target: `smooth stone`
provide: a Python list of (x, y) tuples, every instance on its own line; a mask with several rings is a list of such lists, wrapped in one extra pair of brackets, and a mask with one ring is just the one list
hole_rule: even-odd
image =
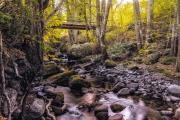
[(96, 118), (99, 120), (108, 120), (108, 112), (99, 112), (96, 114)]
[(112, 116), (110, 116), (108, 120), (123, 120), (123, 115), (121, 114), (116, 114)]
[(121, 89), (125, 87), (125, 84), (121, 82), (117, 83), (112, 89), (112, 91), (116, 93)]
[(131, 90), (128, 88), (124, 88), (122, 89), (117, 93), (119, 97), (120, 96), (126, 96), (130, 94)]
[(110, 105), (111, 110), (116, 113), (117, 112), (119, 112), (123, 110), (125, 108), (119, 104), (114, 103)]
[(168, 91), (169, 93), (178, 97), (180, 97), (180, 86), (178, 85), (171, 85), (168, 87)]
[(104, 105), (100, 105), (100, 106), (95, 107), (94, 111), (95, 115), (100, 112), (108, 112), (108, 106)]

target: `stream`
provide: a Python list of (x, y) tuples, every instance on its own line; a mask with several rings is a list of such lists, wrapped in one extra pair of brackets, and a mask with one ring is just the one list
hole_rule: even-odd
[[(114, 68), (107, 68), (102, 65), (93, 63), (77, 64), (74, 65), (70, 65), (72, 70), (76, 72), (79, 76), (83, 77), (87, 81), (91, 83), (91, 88), (83, 88), (83, 95), (79, 96), (74, 94), (69, 86), (65, 86), (67, 87), (57, 85), (53, 88), (55, 92), (63, 92), (64, 96), (64, 104), (68, 105), (67, 110), (64, 114), (56, 116), (58, 120), (118, 120), (164, 120), (174, 120), (173, 116), (173, 112), (177, 107), (179, 103), (180, 99), (173, 95), (169, 94), (168, 89), (169, 86), (173, 85), (173, 84), (171, 79), (161, 75), (161, 74), (150, 72), (144, 69), (129, 70), (121, 65), (119, 65)], [(116, 105), (122, 109), (118, 111), (114, 111), (112, 107), (116, 108)]]

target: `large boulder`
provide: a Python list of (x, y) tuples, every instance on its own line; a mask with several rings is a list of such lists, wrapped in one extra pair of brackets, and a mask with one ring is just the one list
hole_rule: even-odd
[(26, 107), (25, 114), (25, 119), (28, 120), (34, 120), (38, 119), (44, 114), (45, 110), (45, 104), (44, 100), (37, 98), (35, 98), (31, 104), (30, 103), (29, 107)]
[(69, 87), (70, 87), (72, 91), (76, 91), (77, 93), (77, 91), (82, 92), (82, 88), (88, 88), (92, 85), (91, 84), (80, 76), (78, 75), (74, 75), (73, 77), (72, 75), (70, 82), (69, 83)]
[(81, 58), (86, 56), (91, 55), (94, 53), (97, 53), (98, 52), (97, 45), (93, 43), (86, 43), (82, 44), (75, 44), (69, 47), (68, 51), (68, 55), (69, 57), (74, 59), (75, 58)]
[(46, 78), (52, 75), (56, 74), (60, 72), (63, 72), (61, 71), (60, 71), (59, 67), (54, 63), (49, 63), (51, 64), (44, 65), (44, 70), (43, 74), (44, 78)]
[(168, 92), (173, 95), (179, 97), (180, 97), (180, 86), (178, 85), (170, 85), (168, 88)]
[(157, 63), (160, 57), (161, 57), (161, 53), (159, 52), (158, 52), (148, 55), (147, 59), (145, 61), (146, 64), (152, 64)]

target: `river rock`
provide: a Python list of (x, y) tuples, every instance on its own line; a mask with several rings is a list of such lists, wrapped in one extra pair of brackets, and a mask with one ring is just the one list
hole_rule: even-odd
[(101, 106), (96, 106), (94, 111), (95, 115), (100, 112), (108, 112), (108, 106), (104, 105), (99, 105)]
[(28, 120), (33, 120), (39, 118), (44, 114), (45, 110), (45, 104), (44, 100), (37, 98), (36, 97), (28, 109), (27, 107), (25, 113), (25, 118)]
[(115, 104), (111, 104), (110, 107), (112, 111), (116, 113), (116, 112), (120, 112), (121, 111), (125, 108), (119, 104), (113, 103)]
[(112, 116), (110, 116), (108, 120), (123, 120), (123, 115), (121, 114), (116, 114)]
[(178, 97), (180, 97), (180, 86), (178, 85), (171, 85), (168, 87), (168, 91), (169, 93)]
[(125, 84), (121, 82), (119, 82), (112, 88), (113, 92), (117, 93), (119, 90), (125, 87)]
[(88, 88), (90, 87), (90, 83), (84, 79), (80, 76), (79, 75), (75, 75), (71, 77), (71, 81), (69, 83), (69, 87), (70, 87), (72, 91), (77, 91), (82, 92), (82, 89), (83, 87)]
[(139, 86), (139, 83), (130, 83), (126, 85), (128, 86), (127, 87), (132, 90), (137, 90)]
[(172, 120), (167, 116), (163, 116), (162, 115), (161, 120)]
[(175, 115), (174, 117), (178, 120), (180, 120), (180, 108), (178, 108), (177, 110), (176, 108)]
[(179, 97), (171, 96), (170, 97), (170, 98), (172, 102), (176, 102), (180, 101), (180, 98)]
[(96, 114), (96, 118), (99, 120), (108, 120), (108, 112), (99, 112)]
[(130, 90), (129, 88), (123, 88), (117, 93), (119, 97), (120, 96), (125, 96), (129, 95), (131, 91)]
[(161, 113), (162, 115), (169, 116), (173, 115), (173, 112), (169, 110), (162, 110)]

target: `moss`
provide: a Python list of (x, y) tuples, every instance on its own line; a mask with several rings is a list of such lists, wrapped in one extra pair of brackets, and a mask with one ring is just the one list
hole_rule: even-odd
[(109, 59), (105, 61), (105, 66), (109, 68), (114, 67), (117, 65), (113, 60), (109, 60)]
[(51, 60), (56, 62), (59, 63), (63, 62), (63, 60), (59, 58), (54, 58), (56, 57), (52, 58)]
[(139, 64), (143, 63), (143, 62), (142, 58), (138, 57), (135, 57), (134, 59), (133, 57), (133, 61)]
[(169, 65), (175, 63), (176, 61), (176, 57), (164, 57), (160, 59), (160, 63), (165, 65)]
[(84, 80), (79, 76), (81, 75), (73, 75), (71, 78), (71, 79), (76, 81), (79, 80)]
[(53, 101), (52, 102), (53, 107), (54, 106), (61, 107), (63, 105), (64, 101), (64, 96), (63, 92), (57, 92), (55, 97)]
[(56, 64), (52, 63), (49, 64), (45, 65), (44, 66), (44, 70), (43, 74), (45, 78), (58, 73), (63, 71), (60, 71), (60, 70)]
[(10, 15), (0, 12), (0, 24), (6, 24), (11, 23), (9, 22), (13, 19), (12, 18)]
[(57, 84), (63, 86), (68, 86), (69, 84), (69, 82), (71, 78), (71, 76), (75, 74), (75, 72), (73, 71), (66, 70), (62, 73), (61, 73), (51, 76), (53, 77), (48, 78), (48, 80), (53, 81)]
[(70, 83), (69, 81), (69, 85), (71, 89), (71, 90), (78, 91), (82, 91), (82, 88), (85, 87), (90, 87), (91, 86), (89, 82), (82, 78), (80, 77), (82, 76), (77, 75), (73, 75), (71, 78)]

